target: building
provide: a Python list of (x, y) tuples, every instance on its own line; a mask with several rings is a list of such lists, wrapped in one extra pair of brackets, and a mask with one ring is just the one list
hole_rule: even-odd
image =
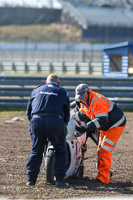
[(105, 46), (104, 48), (103, 65), (103, 76), (106, 77), (125, 77), (133, 76), (133, 42), (123, 42), (121, 43), (113, 44)]
[(114, 43), (124, 41), (133, 41), (133, 4), (121, 4), (117, 5), (118, 1), (113, 3), (109, 3), (107, 0), (103, 2), (103, 5), (101, 0), (99, 0), (99, 5), (97, 0), (97, 4), (90, 3), (86, 4), (84, 2), (80, 1), (76, 2), (76, 0), (74, 1), (67, 1), (63, 3), (63, 12), (64, 22), (68, 23), (72, 23), (81, 27), (82, 31), (82, 39), (89, 42), (98, 43)]

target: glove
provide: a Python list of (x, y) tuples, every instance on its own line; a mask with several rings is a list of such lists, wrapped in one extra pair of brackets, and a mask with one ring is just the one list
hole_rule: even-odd
[(80, 137), (85, 133), (77, 132), (76, 132), (75, 135), (76, 137)]
[(86, 131), (86, 127), (84, 126), (76, 126), (76, 130), (80, 132), (81, 133), (87, 132)]
[(66, 129), (67, 134), (69, 134), (69, 131), (68, 126), (67, 124)]

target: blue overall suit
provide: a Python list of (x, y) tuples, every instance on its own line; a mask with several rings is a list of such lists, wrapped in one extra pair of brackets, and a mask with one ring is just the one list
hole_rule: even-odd
[(54, 147), (55, 151), (55, 156), (54, 175), (57, 179), (64, 178), (66, 174), (68, 158), (67, 154), (66, 137), (66, 126), (69, 120), (70, 116), (70, 108), (69, 97), (65, 89), (60, 87), (54, 82), (50, 82), (33, 90), (30, 97), (27, 107), (27, 116), (30, 122), (30, 131), (32, 142), (32, 148), (31, 153), (28, 160), (27, 167), (27, 172), (28, 180), (36, 182), (40, 169), (42, 161), (44, 149), (47, 139), (51, 142)]

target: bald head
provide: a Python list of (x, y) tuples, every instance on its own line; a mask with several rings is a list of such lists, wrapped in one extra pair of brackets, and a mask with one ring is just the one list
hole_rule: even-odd
[(46, 82), (46, 83), (53, 82), (57, 83), (59, 86), (59, 80), (58, 76), (54, 74), (51, 74), (47, 77)]

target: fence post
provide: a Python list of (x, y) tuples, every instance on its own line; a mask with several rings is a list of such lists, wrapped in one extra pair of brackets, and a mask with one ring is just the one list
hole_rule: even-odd
[(91, 62), (89, 62), (88, 73), (91, 74), (93, 73), (93, 71), (92, 67)]
[(37, 64), (37, 72), (41, 72), (41, 68), (40, 63), (39, 61)]
[(25, 73), (29, 72), (29, 68), (27, 62), (25, 62)]
[(12, 70), (16, 72), (16, 66), (14, 62), (12, 64)]
[(66, 73), (67, 69), (66, 70), (65, 62), (62, 62), (62, 66), (63, 70), (62, 68), (63, 73)]
[(50, 64), (50, 73), (53, 73), (54, 71), (54, 67), (51, 61)]
[(76, 64), (76, 70), (75, 70), (77, 75), (78, 73), (79, 75), (80, 69), (80, 68), (77, 62)]
[(0, 71), (2, 72), (4, 70), (3, 67), (2, 62), (0, 62)]

